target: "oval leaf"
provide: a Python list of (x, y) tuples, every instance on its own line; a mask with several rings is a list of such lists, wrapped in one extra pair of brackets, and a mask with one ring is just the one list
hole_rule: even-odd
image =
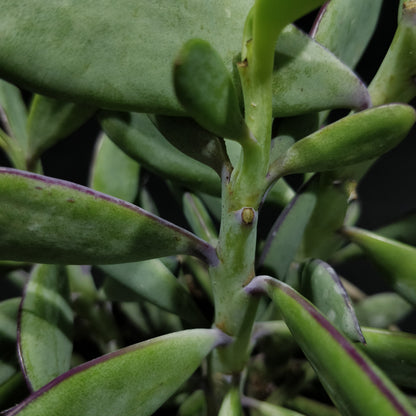
[(416, 411), (409, 403), (406, 398), (388, 378), (369, 360), (354, 347), (312, 304), (287, 285), (275, 279), (268, 277), (257, 277), (245, 288), (249, 293), (267, 292), (280, 312), (298, 344), (312, 365), (329, 395), (344, 416), (366, 416), (370, 415), (397, 416), (403, 416), (416, 415)]
[(247, 138), (249, 133), (240, 110), (240, 106), (231, 76), (215, 49), (206, 41), (199, 39), (192, 39), (183, 46), (175, 62), (174, 71), (174, 84), (177, 97), (186, 110), (198, 123), (206, 129), (221, 137), (226, 137), (230, 139), (243, 140)]
[(359, 245), (377, 266), (384, 272), (384, 276), (398, 294), (416, 306), (416, 248), (378, 235), (369, 231), (353, 227), (348, 227), (343, 230), (343, 234), (355, 243)]
[(157, 4), (151, 4), (146, 0), (120, 0), (116, 3), (111, 0), (102, 0), (99, 9), (95, 0), (85, 0), (82, 5), (72, 4), (63, 5), (61, 1), (24, 0), (16, 4), (8, 2), (2, 4), (2, 10), (0, 36), (2, 43), (0, 50), (0, 76), (45, 94), (96, 105), (97, 107), (167, 114), (183, 112), (175, 96), (172, 80), (171, 66), (178, 51), (187, 40), (198, 37), (208, 40), (216, 49), (227, 66), (231, 70), (232, 58), (241, 50), (241, 33), (246, 16), (252, 4), (252, 0), (215, 0), (209, 1), (197, 0), (187, 3), (163, 0)]
[(351, 165), (380, 156), (398, 144), (407, 134), (416, 120), (416, 112), (411, 106), (397, 104), (393, 104), (363, 111), (346, 117), (316, 132), (297, 142), (288, 150), (283, 158), (276, 161), (274, 169), (279, 176), (296, 173), (313, 172), (330, 170), (345, 166)]
[(28, 384), (32, 391), (37, 390), (56, 377), (69, 370), (72, 356), (72, 333), (73, 315), (69, 299), (69, 283), (64, 266), (46, 265), (38, 265), (34, 269), (27, 284), (20, 309), (19, 320), (19, 335), (18, 344), (20, 361)]
[(85, 264), (104, 264), (137, 261), (183, 253), (194, 255), (214, 264), (217, 260), (214, 248), (185, 230), (150, 214), (136, 206), (115, 198), (72, 183), (12, 169), (0, 168), (0, 204), (2, 208), (2, 214), (0, 218), (0, 259), (19, 260), (44, 263)]
[(103, 129), (112, 141), (129, 156), (137, 161), (150, 171), (164, 178), (172, 180), (192, 189), (198, 190), (219, 196), (221, 187), (219, 178), (215, 171), (201, 163), (184, 154), (165, 139), (146, 114), (101, 112), (99, 118)]
[(112, 416), (116, 415), (131, 416), (139, 414), (145, 416), (153, 414), (193, 373), (207, 354), (216, 346), (229, 342), (229, 338), (218, 330), (196, 329), (176, 333), (152, 339), (117, 351), (93, 360), (71, 370), (37, 391), (10, 412), (7, 416), (33, 416), (41, 414), (71, 414), (75, 415), (98, 414), (102, 416)]

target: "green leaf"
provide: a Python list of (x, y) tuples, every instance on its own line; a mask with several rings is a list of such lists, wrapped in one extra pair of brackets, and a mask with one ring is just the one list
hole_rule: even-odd
[(378, 235), (369, 231), (353, 227), (347, 227), (343, 230), (343, 234), (361, 247), (369, 258), (384, 272), (383, 274), (393, 289), (412, 304), (416, 306), (416, 248)]
[(374, 108), (350, 115), (341, 119), (295, 143), (282, 158), (276, 161), (272, 170), (279, 176), (296, 173), (323, 171), (335, 169), (344, 166), (353, 165), (380, 156), (398, 144), (406, 136), (416, 119), (416, 112), (411, 106), (398, 104), (393, 104)]
[(416, 9), (414, 5), (414, 0), (400, 2), (399, 15), (399, 24), (392, 42), (388, 51), (376, 75), (372, 81), (369, 88), (370, 94), (374, 105), (379, 105), (394, 102), (408, 102), (416, 96), (416, 82), (415, 78), (416, 68), (416, 61), (414, 57), (416, 53)]
[(356, 304), (355, 307), (356, 314), (359, 321), (362, 326), (377, 328), (387, 328), (392, 325), (396, 324), (413, 310), (412, 306), (400, 296), (395, 293), (380, 293), (378, 294), (367, 297)]
[(189, 396), (185, 400), (181, 405), (178, 411), (178, 416), (206, 416), (206, 408), (207, 406), (206, 401), (205, 394), (203, 390), (196, 390)]
[(230, 164), (225, 147), (224, 141), (210, 133), (206, 130), (200, 127), (194, 120), (183, 117), (171, 117), (156, 115), (152, 120), (158, 129), (168, 141), (184, 153), (189, 156), (209, 166), (216, 171), (219, 176), (222, 176), (223, 167), (226, 166), (230, 169)]
[(374, 0), (370, 2), (358, 0), (332, 0), (325, 4), (321, 11), (311, 32), (311, 36), (315, 38), (318, 42), (330, 50), (343, 62), (350, 67), (354, 68), (365, 50), (369, 42), (376, 27), (382, 3), (382, 0)]
[(266, 402), (247, 397), (243, 397), (243, 402), (244, 406), (248, 407), (256, 411), (256, 415), (263, 416), (303, 416), (302, 414), (295, 411), (291, 410)]
[(369, 328), (363, 328), (364, 335), (368, 344), (361, 346), (361, 350), (371, 358), (394, 382), (400, 386), (415, 389), (416, 385), (416, 335), (397, 331), (391, 331)]
[(146, 114), (126, 113), (100, 112), (99, 117), (103, 129), (112, 141), (129, 156), (137, 161), (148, 170), (164, 178), (175, 181), (184, 186), (215, 195), (220, 195), (220, 180), (214, 170), (184, 154), (165, 139)]
[(238, 388), (234, 387), (227, 392), (224, 398), (219, 411), (218, 416), (242, 416), (243, 414), (240, 398), (240, 393)]
[(69, 370), (72, 356), (72, 335), (73, 315), (69, 298), (70, 294), (68, 278), (64, 266), (46, 265), (38, 265), (33, 269), (30, 279), (27, 284), (22, 301), (19, 317), (19, 356), (24, 373), (32, 391), (36, 391), (53, 379)]
[(309, 302), (286, 284), (270, 277), (260, 276), (252, 281), (245, 290), (250, 293), (268, 293), (284, 319), (297, 343), (303, 351), (313, 367), (330, 397), (344, 416), (364, 416), (373, 415), (394, 416), (415, 415), (416, 411), (409, 403), (407, 399), (387, 377), (369, 360), (362, 354)]
[(339, 331), (343, 332), (350, 340), (365, 343), (365, 341), (351, 301), (335, 270), (328, 264), (320, 260), (315, 259), (308, 261), (302, 267), (300, 287), (299, 291), (315, 305)]
[[(188, 292), (160, 260), (154, 259), (141, 262), (102, 266), (99, 267), (112, 279), (106, 283), (104, 287), (108, 299), (115, 301), (135, 301), (143, 299), (148, 301), (167, 311), (174, 313), (192, 324), (197, 325), (205, 324), (206, 320)], [(129, 297), (126, 298), (122, 291), (120, 294), (115, 286), (111, 284), (111, 280), (117, 282)]]
[(216, 346), (229, 342), (229, 338), (219, 331), (210, 329), (197, 329), (179, 332), (156, 338), (116, 351), (84, 364), (71, 370), (31, 395), (31, 396), (9, 412), (8, 416), (30, 416), (59, 414), (112, 416), (117, 415), (129, 416), (138, 415), (145, 416), (153, 414), (193, 373), (207, 354)]
[(177, 96), (186, 111), (190, 115), (202, 126), (218, 136), (243, 141), (249, 139), (249, 133), (241, 112), (237, 94), (231, 76), (218, 53), (210, 43), (200, 39), (192, 39), (184, 45), (175, 61), (174, 72), (174, 85)]
[(290, 25), (285, 28), (279, 37), (276, 45), (272, 86), (273, 92), (273, 117), (280, 117), (290, 116), (327, 109), (340, 108), (347, 108), (362, 109), (370, 106), (370, 99), (368, 91), (360, 79), (343, 63), (329, 51), (294, 26)]
[(241, 50), (241, 34), (246, 16), (252, 4), (252, 0), (194, 0), (190, 3), (163, 0), (157, 4), (142, 0), (121, 0), (116, 3), (111, 0), (102, 0), (99, 9), (95, 0), (87, 0), (79, 4), (64, 4), (59, 0), (44, 1), (40, 0), (25, 0), (18, 3), (7, 1), (2, 3), (2, 10), (0, 35), (2, 42), (0, 53), (0, 76), (42, 93), (72, 101), (81, 101), (98, 107), (167, 114), (182, 113), (181, 108), (175, 96), (172, 80), (171, 66), (181, 46), (189, 39), (198, 37), (210, 42), (219, 53), (227, 68), (231, 69), (233, 57)]
[(77, 104), (58, 100), (40, 95), (35, 95), (30, 106), (27, 126), (29, 158), (34, 161), (41, 156), (44, 151), (51, 147), (60, 140), (67, 137), (87, 121), (95, 112), (95, 108), (89, 106), (84, 104)]
[(137, 195), (139, 187), (139, 176), (140, 168), (139, 164), (128, 156), (103, 133), (98, 140), (96, 145), (90, 181), (91, 188), (104, 193), (111, 195), (129, 202), (133, 202)]
[(217, 260), (214, 248), (185, 230), (150, 214), (136, 206), (115, 198), (72, 183), (12, 169), (0, 168), (0, 202), (2, 213), (0, 220), (0, 259), (21, 260), (43, 263), (86, 264), (105, 264), (137, 261), (183, 253), (195, 255), (215, 264)]
[(316, 202), (316, 196), (313, 189), (316, 185), (316, 177), (300, 191), (285, 208), (271, 228), (261, 255), (259, 261), (259, 265), (263, 265), (272, 270), (284, 281), (290, 265), (294, 259), (297, 252), (302, 241), (303, 234), (314, 209)]

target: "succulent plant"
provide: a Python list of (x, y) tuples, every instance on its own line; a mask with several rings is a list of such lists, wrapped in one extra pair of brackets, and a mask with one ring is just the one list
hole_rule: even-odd
[[(357, 225), (360, 214), (357, 187), (376, 160), (404, 140), (416, 121), (416, 113), (411, 104), (416, 94), (416, 0), (398, 1), (397, 30), (385, 56), (368, 87), (354, 69), (366, 50), (380, 17), (382, 1), (340, 0), (184, 0), (91, 0), (77, 1), (0, 0), (0, 147), (3, 156), (0, 177), (0, 411), (5, 416), (78, 415), (279, 416), (395, 416), (416, 415), (416, 335), (400, 330), (400, 322), (416, 306), (416, 238), (414, 213), (373, 231)], [(92, 120), (99, 127), (88, 179), (82, 184), (49, 176), (44, 161), (48, 152)], [(356, 256), (365, 256), (378, 267), (390, 291), (369, 296), (338, 272)], [(296, 25), (303, 16), (315, 19), (308, 35)], [(273, 219), (263, 232), (258, 230), (265, 213)], [(75, 168), (80, 155), (71, 155)]]

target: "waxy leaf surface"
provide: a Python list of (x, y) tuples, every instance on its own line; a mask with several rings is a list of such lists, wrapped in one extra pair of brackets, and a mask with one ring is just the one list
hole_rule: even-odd
[(343, 229), (343, 233), (352, 241), (360, 246), (366, 254), (381, 270), (387, 280), (396, 292), (400, 294), (403, 298), (416, 305), (416, 248), (378, 235), (369, 231), (353, 227)]
[(182, 253), (192, 254), (203, 258), (210, 263), (217, 261), (214, 248), (192, 234), (129, 203), (72, 183), (12, 169), (0, 168), (0, 204), (2, 212), (0, 219), (0, 259), (27, 261), (43, 263), (86, 264), (104, 264), (137, 261)]
[(187, 290), (181, 285), (177, 279), (158, 258), (147, 261), (114, 265), (99, 266), (111, 279), (116, 281), (124, 290), (128, 298), (124, 298), (123, 293), (118, 293), (110, 282), (106, 283), (105, 288), (107, 296), (110, 300), (119, 301), (136, 301), (142, 299), (146, 300), (168, 311), (178, 315), (192, 324), (197, 324), (206, 323), (204, 318)]
[(69, 283), (64, 266), (48, 265), (38, 265), (34, 269), (25, 289), (19, 316), (19, 356), (22, 368), (28, 384), (32, 391), (36, 391), (53, 379), (70, 369), (72, 350), (72, 335), (73, 315), (69, 298)]
[(33, 394), (10, 412), (7, 416), (30, 416), (63, 414), (112, 416), (116, 415), (131, 416), (139, 415), (146, 416), (153, 414), (194, 372), (208, 353), (216, 346), (229, 342), (229, 338), (217, 330), (196, 329), (171, 334), (133, 345), (98, 358), (73, 369), (61, 376)]
[(407, 399), (387, 377), (369, 360), (361, 353), (309, 302), (294, 290), (285, 284), (275, 279), (261, 276), (253, 280), (245, 289), (251, 293), (267, 292), (279, 310), (296, 341), (312, 365), (333, 402), (344, 416), (366, 416), (371, 415), (396, 416), (415, 415), (416, 411), (410, 404)]
[(235, 387), (232, 387), (225, 396), (222, 403), (219, 411), (218, 416), (242, 416), (243, 414), (239, 389)]
[(108, 137), (128, 155), (150, 171), (164, 178), (172, 180), (187, 187), (220, 196), (220, 179), (214, 170), (183, 153), (170, 143), (155, 126), (146, 114), (102, 112), (98, 115), (102, 126)]

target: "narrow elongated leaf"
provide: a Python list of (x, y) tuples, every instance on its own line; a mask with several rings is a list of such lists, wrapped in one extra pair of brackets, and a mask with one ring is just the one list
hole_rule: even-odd
[(231, 76), (216, 50), (206, 41), (199, 39), (192, 39), (184, 45), (175, 61), (174, 78), (175, 91), (180, 102), (186, 110), (201, 126), (219, 136), (237, 140), (244, 140), (250, 135), (241, 112), (237, 94)]
[(69, 283), (64, 266), (46, 265), (39, 265), (34, 268), (23, 297), (19, 317), (19, 358), (28, 384), (32, 391), (36, 391), (53, 379), (70, 369), (72, 350), (72, 333), (73, 315), (69, 299)]
[(353, 227), (348, 227), (343, 230), (343, 234), (352, 241), (359, 245), (370, 258), (384, 273), (384, 275), (395, 291), (399, 293), (402, 297), (410, 302), (414, 305), (416, 304), (416, 248), (378, 235), (369, 231)]
[(328, 319), (335, 327), (346, 335), (350, 340), (365, 343), (365, 341), (350, 299), (335, 270), (328, 264), (320, 260), (311, 260), (306, 263), (302, 269), (300, 288), (300, 292), (314, 304)]
[(343, 62), (350, 67), (354, 68), (366, 48), (369, 41), (376, 27), (382, 3), (382, 0), (374, 0), (369, 2), (358, 0), (332, 0), (324, 5), (317, 19), (311, 32), (311, 36), (315, 38), (318, 42), (330, 50)]
[(353, 72), (327, 49), (323, 47), (294, 26), (290, 25), (286, 27), (280, 35), (276, 44), (275, 61), (273, 76), (273, 116), (282, 117), (335, 108), (348, 108), (363, 109), (370, 106), (370, 96), (364, 84)]
[(205, 319), (189, 293), (179, 282), (175, 277), (160, 260), (155, 259), (147, 261), (115, 265), (99, 266), (111, 279), (116, 281), (124, 290), (129, 297), (125, 298), (114, 289), (109, 281), (105, 286), (105, 290), (108, 298), (115, 301), (136, 301), (142, 299), (146, 300), (168, 311), (178, 315), (192, 324), (197, 324), (206, 323)]
[(146, 114), (102, 112), (98, 114), (102, 127), (111, 140), (115, 142), (125, 153), (149, 170), (163, 177), (177, 182), (192, 189), (215, 195), (220, 195), (220, 180), (215, 171), (199, 162), (184, 154), (165, 139)]
[(18, 4), (10, 1), (3, 2), (0, 32), (2, 43), (0, 50), (0, 76), (17, 82), (42, 93), (72, 100), (86, 102), (100, 107), (169, 114), (182, 112), (174, 92), (172, 81), (171, 66), (182, 45), (191, 38), (199, 37), (211, 43), (218, 51), (227, 68), (231, 69), (232, 59), (241, 49), (241, 34), (246, 16), (252, 4), (252, 0), (215, 0), (208, 2), (204, 0), (194, 0), (190, 3), (167, 0), (154, 4), (144, 0), (121, 0), (116, 3), (110, 0), (102, 1), (98, 9), (95, 0), (88, 0), (78, 4), (62, 4), (61, 0), (41, 1), (25, 0)]
[(115, 198), (72, 183), (12, 169), (0, 168), (0, 204), (2, 211), (0, 219), (0, 259), (21, 260), (45, 263), (84, 264), (103, 264), (136, 261), (182, 253), (186, 253), (202, 257), (210, 263), (216, 263), (216, 256), (214, 248), (192, 234), (133, 205)]
[(150, 415), (166, 401), (196, 369), (204, 358), (214, 347), (229, 342), (229, 338), (217, 330), (196, 329), (171, 334), (133, 345), (101, 357), (71, 370), (36, 392), (9, 413), (8, 416), (33, 416), (41, 414), (71, 414), (76, 415), (99, 414), (103, 416), (112, 416), (116, 415), (131, 416), (139, 414), (143, 416)]
[(362, 326), (377, 328), (387, 328), (391, 325), (395, 325), (402, 319), (406, 317), (413, 309), (412, 305), (403, 299), (402, 297), (395, 293), (380, 293), (378, 294), (367, 297), (359, 302), (354, 306), (358, 320)]
[(302, 414), (295, 411), (291, 410), (269, 403), (251, 398), (245, 397), (243, 401), (244, 406), (248, 407), (251, 409), (255, 410), (257, 415), (262, 416), (303, 416)]
[(415, 415), (416, 411), (409, 403), (406, 398), (388, 378), (369, 360), (362, 354), (308, 301), (288, 286), (278, 280), (267, 277), (257, 277), (245, 288), (249, 293), (267, 292), (279, 310), (295, 339), (314, 368), (329, 395), (343, 415), (347, 416), (386, 415), (399, 416)]
[(369, 328), (363, 328), (364, 335), (368, 344), (361, 346), (361, 350), (367, 354), (394, 382), (400, 386), (414, 389), (416, 386), (416, 335), (397, 331), (391, 331)]
[(60, 140), (67, 137), (77, 129), (94, 114), (95, 108), (86, 105), (76, 104), (58, 100), (40, 95), (35, 95), (31, 104), (27, 123), (28, 145), (29, 157), (34, 160), (42, 155), (42, 153)]
[(218, 416), (243, 416), (242, 410), (239, 389), (234, 387), (232, 387), (225, 396), (222, 403), (219, 411)]
[(137, 196), (139, 185), (139, 177), (140, 167), (138, 163), (127, 155), (119, 148), (104, 134), (98, 140), (96, 146), (90, 181), (91, 187), (96, 190), (119, 198), (129, 202), (133, 202)]
[(283, 158), (276, 161), (273, 169), (279, 172), (279, 176), (295, 173), (323, 171), (335, 169), (341, 166), (348, 166), (380, 156), (398, 144), (406, 136), (416, 119), (416, 112), (411, 106), (398, 104), (393, 104), (363, 111), (346, 117), (316, 132), (297, 142), (288, 150)]

